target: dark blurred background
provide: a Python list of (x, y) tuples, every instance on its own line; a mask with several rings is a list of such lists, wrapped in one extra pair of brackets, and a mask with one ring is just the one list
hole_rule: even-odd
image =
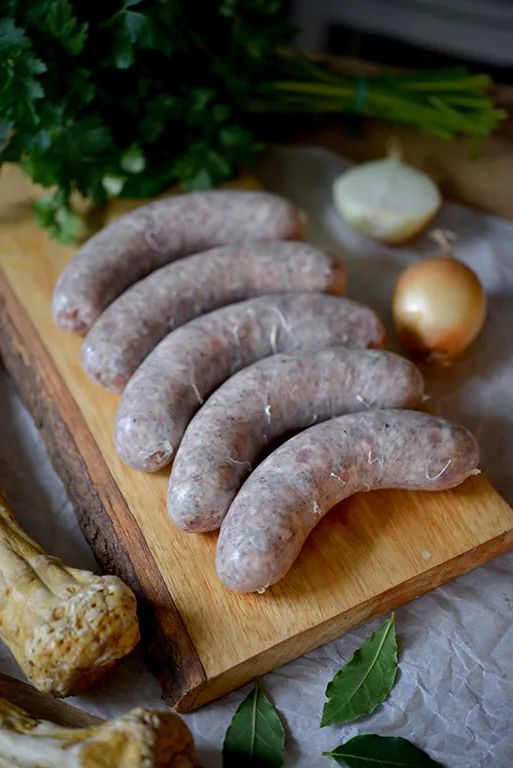
[(471, 69), (486, 71), (498, 82), (513, 82), (513, 0), (355, 0), (290, 0), (292, 21), (300, 28), (298, 42), (304, 50), (354, 57), (398, 67), (425, 68), (451, 66), (465, 64)]

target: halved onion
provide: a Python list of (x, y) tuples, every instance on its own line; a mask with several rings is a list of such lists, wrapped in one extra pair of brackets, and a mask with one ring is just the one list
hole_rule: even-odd
[(389, 243), (400, 243), (417, 234), (436, 214), (441, 204), (441, 196), (437, 187), (430, 178), (423, 173), (407, 165), (402, 161), (398, 150), (394, 148), (386, 158), (361, 164), (347, 171), (335, 180), (333, 190), (335, 207), (348, 224), (363, 233), (378, 240)]

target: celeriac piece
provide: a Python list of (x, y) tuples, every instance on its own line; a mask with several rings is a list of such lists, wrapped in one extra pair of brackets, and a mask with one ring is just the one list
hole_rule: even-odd
[(131, 651), (140, 638), (134, 593), (116, 576), (99, 576), (88, 571), (67, 567), (58, 559), (48, 555), (20, 528), (9, 509), (4, 496), (0, 493), (0, 637), (11, 650), (28, 679), (39, 690), (57, 696), (73, 695), (90, 687), (121, 658)]
[(196, 764), (193, 738), (184, 722), (174, 713), (137, 708), (118, 718), (85, 728), (73, 728), (61, 726), (49, 721), (37, 719), (5, 699), (0, 698), (0, 767), (14, 768), (191, 768)]

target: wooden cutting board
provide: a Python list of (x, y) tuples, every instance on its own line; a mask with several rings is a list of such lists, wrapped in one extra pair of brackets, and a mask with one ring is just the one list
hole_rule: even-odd
[(355, 496), (331, 512), (316, 528), (288, 577), (262, 595), (236, 595), (225, 590), (216, 578), (214, 565), (215, 535), (188, 535), (173, 528), (166, 516), (167, 471), (148, 476), (126, 468), (114, 452), (112, 434), (118, 397), (101, 389), (84, 375), (79, 362), (80, 338), (56, 328), (50, 314), (50, 296), (56, 278), (74, 250), (58, 246), (36, 227), (29, 205), (40, 193), (9, 166), (0, 178), (0, 348), (5, 364), (42, 433), (52, 459), (67, 488), (83, 530), (103, 568), (117, 573), (133, 586), (141, 599), (144, 636), (156, 671), (163, 683), (165, 698), (180, 711), (190, 711), (338, 635), (362, 621), (381, 614), (481, 564), (513, 546), (513, 511), (482, 476), (472, 477), (458, 489), (446, 493), (374, 492)]

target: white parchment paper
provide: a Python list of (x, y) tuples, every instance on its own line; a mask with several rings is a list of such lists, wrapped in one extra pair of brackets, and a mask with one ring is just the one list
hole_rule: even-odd
[[(378, 622), (355, 630), (266, 676), (263, 685), (285, 720), (288, 734), (286, 765), (307, 768), (335, 765), (321, 753), (362, 732), (408, 737), (450, 768), (508, 768), (513, 765), (513, 553), (502, 557), (409, 604), (397, 611), (397, 628), (400, 640), (400, 676), (387, 702), (372, 715), (346, 727), (318, 728), (326, 683)], [(513, 223), (446, 202), (436, 223), (458, 233), (458, 255), (478, 272), (489, 295), (489, 315), (485, 331), (464, 358), (451, 368), (426, 370), (427, 388), (437, 412), (470, 426), (480, 441), (483, 470), (511, 504), (513, 493)], [(273, 149), (263, 157), (257, 172), (266, 187), (286, 195), (306, 209), (310, 223), (309, 239), (345, 256), (349, 269), (349, 295), (374, 307), (390, 329), (389, 307), (392, 289), (399, 271), (419, 254), (434, 252), (434, 246), (425, 236), (403, 248), (390, 248), (373, 243), (346, 228), (331, 204), (331, 182), (349, 163), (322, 149)], [(49, 551), (63, 557), (69, 564), (96, 569), (94, 559), (80, 533), (64, 489), (52, 469), (36, 429), (5, 375), (0, 372), (0, 484), (7, 491), (22, 525)], [(106, 718), (135, 706), (161, 706), (159, 687), (135, 653), (89, 694), (73, 699), (73, 703)], [(221, 767), (221, 748), (225, 731), (238, 704), (249, 690), (249, 686), (185, 718), (194, 733), (204, 768)], [(15, 676), (21, 675), (6, 649), (0, 647), (0, 669)]]

